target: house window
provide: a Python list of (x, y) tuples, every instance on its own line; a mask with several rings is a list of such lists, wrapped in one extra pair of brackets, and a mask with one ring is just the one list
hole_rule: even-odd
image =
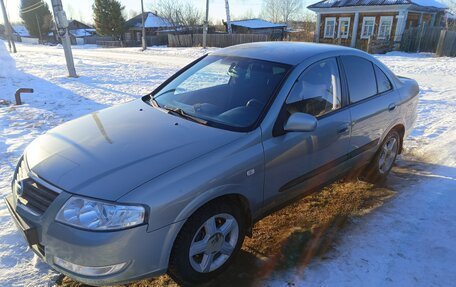
[(339, 38), (348, 38), (349, 34), (350, 21), (350, 17), (343, 17), (339, 18), (338, 37)]
[(366, 39), (373, 35), (374, 31), (375, 21), (375, 17), (363, 17), (363, 21), (362, 28), (361, 37), (362, 39)]
[(393, 16), (382, 16), (380, 19), (379, 29), (378, 34), (378, 39), (387, 39), (390, 37), (393, 21)]
[(334, 38), (335, 26), (336, 21), (335, 17), (328, 17), (326, 18), (325, 19), (325, 25), (324, 34), (324, 38)]

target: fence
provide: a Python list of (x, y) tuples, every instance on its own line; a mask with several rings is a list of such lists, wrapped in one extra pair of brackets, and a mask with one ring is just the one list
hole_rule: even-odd
[(430, 52), (435, 53), (439, 56), (449, 56), (453, 57), (456, 56), (456, 31), (450, 31), (440, 27), (431, 27), (425, 25), (413, 28), (410, 28), (403, 34), (401, 44), (401, 50), (408, 52)]
[(116, 40), (111, 36), (100, 36), (94, 35), (96, 36), (84, 37), (84, 44), (97, 44), (98, 41), (111, 41)]
[(124, 47), (123, 42), (121, 41), (96, 41), (96, 44), (99, 46), (106, 48), (111, 48)]
[[(268, 35), (262, 34), (207, 34), (207, 46), (212, 47), (226, 47), (239, 44), (255, 42), (268, 41), (269, 39)], [(203, 46), (203, 34), (194, 34), (176, 35), (168, 34), (168, 47), (182, 47)]]
[[(168, 37), (167, 33), (162, 35), (150, 36), (146, 36), (146, 40), (147, 46), (153, 46), (168, 45)], [(126, 47), (141, 47), (142, 43), (140, 38), (139, 40), (128, 40), (124, 41)]]
[(456, 55), (456, 31), (454, 31), (442, 30), (440, 33), (440, 37), (437, 45), (436, 52), (437, 56), (446, 56), (455, 57)]

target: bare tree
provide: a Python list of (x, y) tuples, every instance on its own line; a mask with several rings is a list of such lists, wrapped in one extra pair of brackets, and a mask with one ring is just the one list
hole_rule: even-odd
[(280, 22), (287, 23), (296, 18), (301, 14), (302, 10), (302, 0), (263, 0), (262, 16), (269, 20), (273, 22)]
[(202, 11), (197, 8), (190, 2), (183, 3), (181, 0), (159, 0), (151, 8), (156, 11), (160, 17), (167, 19), (176, 31), (180, 28), (187, 29), (193, 29), (197, 26), (203, 24), (203, 15)]
[(261, 15), (262, 13), (262, 17), (266, 18), (266, 19), (276, 23), (281, 21), (280, 10), (280, 0), (263, 0), (263, 5)]

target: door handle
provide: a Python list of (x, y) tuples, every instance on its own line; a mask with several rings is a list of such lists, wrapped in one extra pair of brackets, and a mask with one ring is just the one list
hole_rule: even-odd
[(390, 111), (392, 111), (396, 108), (396, 104), (395, 103), (391, 103), (388, 107), (389, 112)]
[(349, 128), (348, 125), (342, 125), (337, 131), (338, 134), (341, 134), (347, 132)]

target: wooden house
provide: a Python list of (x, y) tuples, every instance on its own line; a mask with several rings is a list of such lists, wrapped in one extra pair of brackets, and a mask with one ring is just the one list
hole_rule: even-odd
[(442, 24), (446, 8), (446, 6), (434, 0), (324, 0), (308, 6), (309, 9), (317, 13), (317, 21), (315, 37), (315, 42), (340, 44), (342, 45), (360, 48), (366, 47), (368, 38), (382, 40), (390, 40), (391, 44), (398, 45), (405, 30), (411, 27), (415, 27), (420, 25), (439, 26)]

